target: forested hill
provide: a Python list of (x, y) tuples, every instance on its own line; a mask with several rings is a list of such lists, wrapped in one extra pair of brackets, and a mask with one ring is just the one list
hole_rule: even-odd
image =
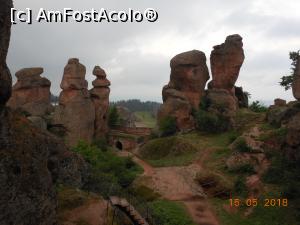
[(136, 112), (145, 111), (150, 112), (156, 114), (161, 104), (161, 103), (149, 101), (143, 102), (141, 100), (135, 99), (131, 99), (129, 100), (124, 100), (113, 102), (111, 102), (111, 105), (115, 105), (124, 107), (128, 108), (131, 112)]

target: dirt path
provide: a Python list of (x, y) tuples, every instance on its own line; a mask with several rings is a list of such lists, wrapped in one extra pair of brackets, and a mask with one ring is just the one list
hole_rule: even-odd
[(64, 213), (64, 220), (63, 225), (76, 225), (80, 223), (80, 224), (99, 225), (106, 225), (106, 216), (107, 205), (105, 201), (97, 199), (93, 199), (95, 200), (91, 200), (82, 206), (79, 207), (73, 210)]
[[(199, 162), (192, 164), (188, 166), (180, 167), (170, 167), (154, 168), (146, 162), (134, 155), (127, 152), (123, 152), (118, 154), (121, 156), (126, 156), (130, 155), (134, 161), (144, 168), (143, 180), (143, 184), (151, 188), (158, 193), (164, 198), (171, 201), (175, 201), (182, 202), (186, 207), (189, 213), (196, 224), (203, 225), (220, 225), (210, 206), (207, 200), (202, 188), (196, 183), (194, 179), (198, 171), (202, 169), (202, 167)], [(208, 151), (207, 154), (208, 156), (210, 151)]]

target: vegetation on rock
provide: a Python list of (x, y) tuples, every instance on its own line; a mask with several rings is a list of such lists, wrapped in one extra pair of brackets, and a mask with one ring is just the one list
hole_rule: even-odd
[(281, 78), (280, 85), (286, 89), (284, 90), (289, 90), (292, 86), (292, 85), (296, 71), (296, 67), (298, 60), (300, 56), (300, 50), (292, 52), (289, 53), (289, 54), (291, 61), (292, 59), (291, 68), (291, 73), (290, 75), (286, 75)]

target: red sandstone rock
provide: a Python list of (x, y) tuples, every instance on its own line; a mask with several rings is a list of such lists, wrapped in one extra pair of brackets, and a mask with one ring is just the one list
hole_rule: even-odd
[(195, 123), (193, 118), (192, 115), (192, 107), (190, 103), (186, 97), (185, 98), (184, 94), (174, 89), (170, 89), (169, 86), (165, 86), (163, 90), (163, 96), (165, 96), (165, 100), (158, 113), (158, 121), (160, 121), (170, 116), (176, 118), (177, 128), (182, 131), (187, 131), (192, 129), (195, 127)]
[(33, 116), (42, 116), (50, 112), (52, 108), (50, 102), (50, 90), (51, 82), (47, 79), (40, 76), (43, 72), (43, 68), (26, 68), (17, 72), (16, 75), (18, 79), (16, 83), (13, 87), (12, 95), (10, 99), (7, 104), (10, 107), (14, 109), (21, 109), (27, 112)]
[(198, 109), (200, 102), (202, 96), (203, 96), (206, 83), (209, 78), (209, 74), (208, 69), (206, 63), (206, 58), (204, 53), (200, 51), (194, 50), (193, 51), (185, 52), (175, 56), (170, 62), (171, 70), (170, 80), (169, 84), (164, 87), (162, 92), (163, 98), (163, 104), (158, 114), (158, 120), (162, 120), (164, 117), (169, 116), (175, 117), (177, 121), (177, 126), (179, 130), (189, 130), (194, 128), (194, 121), (192, 115), (192, 108)]
[(293, 93), (294, 97), (298, 100), (300, 100), (300, 58), (299, 56), (296, 67), (296, 71), (292, 85)]
[(239, 75), (239, 72), (245, 58), (243, 48), (242, 37), (237, 34), (235, 35), (231, 35), (227, 37), (225, 43), (220, 45), (214, 46), (214, 50), (211, 53), (211, 58), (210, 56), (212, 75), (213, 79), (210, 85), (211, 88), (220, 89), (226, 89), (232, 91), (234, 87), (236, 81)]
[(90, 98), (90, 95), (87, 89), (87, 82), (85, 79), (85, 74), (86, 70), (84, 65), (80, 64), (78, 59), (70, 59), (64, 70), (64, 73), (61, 85), (62, 91), (59, 98), (59, 107), (56, 109), (53, 120), (53, 125), (63, 126), (66, 130), (66, 143), (71, 146), (75, 146), (80, 140), (84, 140), (88, 143), (91, 143), (94, 135), (94, 130), (95, 112), (94, 105)]
[(169, 87), (177, 90), (183, 93), (188, 100), (194, 108), (198, 108), (201, 98), (204, 92), (205, 86), (209, 78), (209, 74), (208, 69), (206, 63), (206, 57), (204, 53), (200, 51), (194, 50), (193, 51), (185, 52), (175, 56), (171, 61), (170, 66), (171, 64), (171, 74), (170, 78)]
[(61, 84), (61, 88), (64, 90), (72, 89), (74, 90), (87, 89), (88, 84), (86, 80), (85, 79), (86, 69), (84, 65), (80, 64), (78, 59), (70, 59), (64, 70), (64, 73), (63, 78)]
[(238, 108), (238, 102), (236, 97), (232, 95), (230, 91), (223, 89), (212, 89), (207, 91), (207, 99), (209, 99), (210, 104), (209, 111), (217, 113), (221, 113), (224, 116), (229, 118), (233, 118)]
[(93, 85), (94, 87), (90, 92), (95, 109), (95, 133), (94, 135), (96, 139), (103, 138), (108, 131), (107, 118), (108, 120), (109, 98), (110, 90), (109, 85), (110, 87), (110, 81), (106, 79), (106, 74), (104, 70), (98, 66), (96, 66), (93, 71), (93, 74), (97, 77), (95, 81), (93, 81)]
[(278, 98), (274, 100), (274, 105), (276, 106), (280, 106), (280, 107), (284, 106), (288, 105), (287, 104), (286, 100), (280, 99)]

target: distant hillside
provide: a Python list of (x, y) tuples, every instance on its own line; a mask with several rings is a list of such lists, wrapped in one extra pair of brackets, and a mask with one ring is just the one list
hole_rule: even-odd
[(129, 100), (123, 100), (115, 102), (111, 102), (111, 105), (115, 105), (124, 107), (128, 108), (131, 112), (149, 112), (155, 116), (156, 116), (158, 110), (161, 104), (161, 103), (149, 101), (143, 102), (141, 100), (135, 99), (131, 99)]

